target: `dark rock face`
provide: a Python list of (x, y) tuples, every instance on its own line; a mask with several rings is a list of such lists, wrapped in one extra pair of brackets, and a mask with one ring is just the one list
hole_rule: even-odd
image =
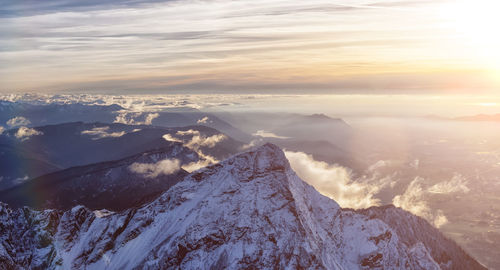
[[(19, 186), (0, 192), (0, 201), (7, 203), (12, 207), (18, 207), (29, 206), (37, 209), (48, 208), (68, 210), (77, 205), (83, 205), (90, 209), (106, 209), (117, 211), (139, 206), (154, 199), (169, 188), (184, 178), (188, 173), (179, 166), (199, 160), (197, 154), (178, 143), (174, 143), (170, 147), (149, 151), (120, 160), (94, 164), (72, 168), (39, 177)], [(151, 166), (162, 166), (160, 162), (165, 159), (178, 161), (179, 168), (170, 174), (162, 174), (152, 177), (131, 170), (132, 164), (151, 164)]]
[[(187, 176), (152, 202), (141, 207), (124, 210), (120, 213), (94, 212), (80, 206), (64, 212), (51, 210), (35, 211), (26, 208), (13, 210), (5, 205), (0, 205), (0, 224), (9, 225), (0, 227), (0, 260), (7, 262), (9, 266), (29, 268), (122, 269), (366, 269), (455, 269), (464, 265), (482, 269), (476, 262), (455, 245), (442, 244), (450, 249), (441, 250), (450, 260), (445, 264), (437, 263), (442, 259), (433, 255), (431, 238), (446, 241), (437, 230), (430, 230), (426, 225), (413, 221), (414, 216), (401, 210), (393, 211), (398, 223), (410, 225), (416, 241), (409, 241), (406, 235), (400, 235), (407, 231), (397, 227), (378, 213), (356, 211), (340, 208), (337, 203), (323, 196), (299, 178), (291, 169), (283, 153), (275, 145), (267, 144), (257, 149), (235, 156), (218, 164), (197, 171)], [(13, 253), (6, 250), (22, 250), (26, 252)], [(27, 260), (25, 254), (31, 254), (31, 259)]]

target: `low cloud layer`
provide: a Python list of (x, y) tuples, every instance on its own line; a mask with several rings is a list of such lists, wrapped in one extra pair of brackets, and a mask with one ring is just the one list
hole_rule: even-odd
[(176, 135), (181, 136), (192, 136), (190, 140), (186, 142), (185, 146), (191, 149), (196, 150), (197, 150), (202, 147), (206, 147), (211, 148), (215, 147), (216, 144), (228, 138), (223, 134), (218, 134), (206, 137), (207, 136), (202, 136), (200, 132), (196, 130), (190, 129), (191, 130), (183, 131), (177, 131)]
[(393, 204), (398, 207), (400, 207), (414, 214), (422, 217), (426, 219), (433, 224), (438, 228), (443, 225), (448, 221), (441, 210), (431, 210), (429, 206), (424, 197), (428, 191), (423, 187), (423, 183), (424, 179), (419, 176), (412, 181), (403, 194), (395, 196), (393, 199)]
[(88, 135), (94, 137), (91, 139), (96, 140), (111, 137), (120, 137), (126, 134), (126, 132), (125, 131), (117, 132), (109, 132), (110, 128), (109, 126), (104, 126), (106, 127), (96, 127), (90, 130), (85, 130), (80, 133), (83, 135)]
[(425, 183), (424, 178), (416, 177), (408, 186), (404, 193), (393, 198), (393, 204), (398, 207), (400, 207), (414, 214), (424, 218), (438, 228), (447, 223), (448, 221), (442, 210), (438, 209), (431, 209), (428, 203), (429, 196), (436, 194), (445, 195), (459, 193), (467, 193), (471, 190), (467, 186), (467, 181), (461, 174), (455, 174), (451, 180), (438, 183), (429, 187)]
[(159, 113), (148, 113), (144, 114), (140, 112), (122, 112), (115, 117), (114, 123), (119, 123), (131, 125), (151, 125), (153, 120), (159, 117)]
[(35, 129), (22, 126), (23, 127), (20, 127), (14, 135), (16, 138), (22, 141), (23, 141), (27, 140), (33, 136), (42, 135), (43, 135), (43, 132), (36, 130)]
[(205, 159), (203, 158), (197, 161), (182, 165), (182, 169), (183, 169), (189, 172), (192, 172), (205, 167), (213, 164), (218, 162), (217, 160), (213, 159)]
[(228, 138), (223, 134), (218, 134), (210, 136), (203, 136), (200, 132), (196, 130), (191, 129), (186, 131), (177, 131), (175, 135), (170, 134), (166, 134), (162, 137), (167, 141), (178, 142), (183, 143), (184, 146), (197, 153), (200, 159), (199, 161), (188, 164), (182, 166), (183, 169), (189, 172), (196, 170), (209, 165), (219, 162), (216, 158), (210, 155), (204, 153), (201, 148), (213, 148), (220, 142)]
[(271, 138), (286, 139), (290, 137), (281, 136), (274, 133), (262, 130), (259, 130), (251, 135), (256, 136), (267, 138)]
[[(381, 205), (381, 201), (377, 197), (384, 188), (394, 188), (397, 183), (396, 173), (385, 175), (378, 172), (387, 168), (391, 163), (391, 161), (378, 161), (367, 169), (368, 174), (355, 178), (349, 169), (338, 165), (331, 165), (325, 162), (314, 160), (313, 156), (300, 152), (285, 151), (285, 155), (289, 161), (292, 168), (302, 179), (316, 188), (320, 193), (333, 199), (342, 207), (358, 209)], [(437, 183), (433, 185), (427, 184), (425, 179), (421, 177), (414, 178), (402, 194), (396, 195), (392, 198), (392, 203), (396, 206), (424, 218), (436, 227), (439, 227), (447, 223), (447, 219), (442, 210), (438, 209), (434, 209), (428, 204), (432, 196), (441, 196), (469, 192), (468, 182), (461, 174), (455, 174), (450, 180)], [(412, 162), (409, 166), (414, 167), (415, 162)]]
[(11, 119), (6, 122), (8, 126), (12, 127), (26, 126), (31, 124), (31, 123), (27, 118), (20, 116), (19, 116)]
[(251, 141), (247, 144), (242, 145), (240, 148), (241, 151), (244, 151), (256, 146), (260, 145), (264, 143), (264, 140), (262, 138), (258, 138)]
[(157, 177), (161, 175), (168, 175), (173, 174), (177, 172), (181, 169), (180, 162), (178, 159), (165, 159), (152, 164), (148, 163), (133, 163), (127, 168), (132, 172), (143, 175), (147, 178), (153, 178)]
[(428, 189), (429, 192), (439, 194), (460, 193), (468, 193), (470, 190), (468, 186), (468, 181), (463, 176), (459, 174), (455, 174), (450, 181), (446, 181), (438, 183), (432, 186)]
[(213, 121), (209, 120), (210, 119), (206, 116), (202, 118), (198, 120), (197, 119), (197, 124), (205, 124), (210, 123)]
[(350, 170), (341, 166), (335, 165), (329, 165), (328, 163), (314, 160), (312, 156), (301, 152), (295, 152), (285, 151), (285, 155), (289, 161), (292, 168), (302, 179), (316, 188), (320, 193), (333, 199), (342, 207), (353, 208), (365, 208), (380, 204), (380, 201), (373, 196), (382, 188), (378, 185), (354, 181)]

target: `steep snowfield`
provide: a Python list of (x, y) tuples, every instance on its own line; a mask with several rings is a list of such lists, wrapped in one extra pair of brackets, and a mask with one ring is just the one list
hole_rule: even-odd
[[(411, 229), (417, 242), (405, 241), (404, 230), (390, 227), (391, 222), (372, 213), (341, 209), (336, 202), (323, 196), (299, 178), (291, 169), (282, 151), (274, 145), (267, 144), (255, 150), (237, 155), (222, 162), (193, 173), (161, 195), (158, 199), (140, 208), (129, 209), (115, 214), (107, 212), (93, 212), (79, 205), (66, 212), (50, 210), (39, 212), (27, 208), (14, 210), (0, 204), (0, 263), (6, 268), (17, 266), (26, 268), (129, 269), (366, 269), (463, 269), (483, 269), (480, 265), (464, 253), (458, 246), (450, 244), (439, 246), (432, 252), (432, 238), (449, 243), (439, 232), (417, 222), (406, 222), (407, 226), (423, 226)], [(401, 210), (401, 220), (419, 219)], [(438, 264), (444, 257), (449, 258), (446, 264)], [(433, 257), (434, 252), (439, 252), (440, 258)]]

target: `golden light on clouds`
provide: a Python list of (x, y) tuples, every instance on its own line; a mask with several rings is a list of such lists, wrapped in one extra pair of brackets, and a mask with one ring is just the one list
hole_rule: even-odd
[(434, 1), (334, 1), (318, 0), (297, 2), (276, 0), (200, 1), (183, 0), (125, 5), (118, 2), (73, 7), (39, 4), (31, 9), (27, 6), (6, 5), (5, 10), (12, 12), (0, 15), (0, 77), (2, 81), (0, 91), (27, 90), (87, 90), (91, 89), (120, 91), (179, 90), (263, 91), (290, 90), (306, 92), (338, 93), (344, 91), (395, 93), (402, 92), (469, 92), (479, 89), (498, 89), (500, 81), (495, 72), (499, 69), (499, 36), (492, 33), (499, 20), (495, 13), (499, 4), (490, 0)]

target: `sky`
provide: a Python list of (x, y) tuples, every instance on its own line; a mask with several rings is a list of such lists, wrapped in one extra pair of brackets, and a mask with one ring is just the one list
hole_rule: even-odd
[(500, 37), (496, 34), (500, 19), (497, 14), (500, 4), (492, 0), (320, 0), (302, 1), (256, 0), (98, 1), (94, 0), (84, 1), (55, 0), (51, 1), (18, 1), (0, 0), (0, 93), (35, 91), (44, 92), (139, 93), (224, 93), (383, 94), (475, 94), (496, 95), (500, 89)]

